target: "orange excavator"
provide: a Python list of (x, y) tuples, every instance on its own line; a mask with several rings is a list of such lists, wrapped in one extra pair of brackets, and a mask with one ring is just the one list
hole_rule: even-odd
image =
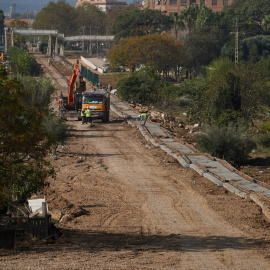
[(58, 100), (58, 109), (61, 116), (65, 116), (73, 118), (75, 117), (79, 119), (80, 117), (80, 112), (82, 108), (82, 93), (85, 92), (86, 88), (86, 84), (80, 72), (79, 65), (79, 60), (76, 61), (78, 62), (74, 64), (73, 67), (72, 73), (69, 80), (69, 84), (68, 95), (67, 97), (63, 96), (63, 95), (62, 91)]

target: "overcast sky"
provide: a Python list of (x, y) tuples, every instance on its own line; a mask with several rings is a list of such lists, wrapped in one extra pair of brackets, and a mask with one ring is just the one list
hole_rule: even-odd
[[(4, 12), (8, 12), (10, 10), (10, 6), (13, 6), (13, 4), (16, 4), (16, 12), (21, 13), (29, 11), (29, 12), (38, 11), (39, 11), (44, 7), (50, 2), (57, 2), (57, 0), (0, 0), (0, 10), (1, 8)], [(75, 2), (77, 1), (71, 0), (66, 0), (66, 2), (73, 6), (75, 6)]]
[[(5, 12), (9, 12), (10, 10), (10, 6), (13, 6), (13, 4), (16, 4), (16, 12), (21, 13), (27, 12), (27, 11), (31, 12), (36, 11), (38, 12), (50, 2), (57, 2), (57, 0), (0, 0), (0, 9), (1, 9)], [(66, 3), (69, 3), (70, 5), (75, 7), (76, 3), (75, 5), (76, 1), (74, 0), (66, 0)], [(134, 1), (130, 0), (118, 0), (121, 1), (126, 1), (127, 3), (131, 3)]]

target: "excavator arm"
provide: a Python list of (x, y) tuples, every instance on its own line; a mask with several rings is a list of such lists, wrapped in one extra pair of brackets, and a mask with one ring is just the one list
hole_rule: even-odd
[[(66, 110), (70, 111), (75, 110), (79, 110), (81, 107), (81, 95), (86, 89), (86, 83), (83, 79), (83, 77), (80, 72), (79, 64), (79, 60), (76, 61), (78, 62), (73, 65), (72, 73), (69, 80), (68, 96), (66, 97), (63, 96), (62, 91), (58, 101), (58, 105), (59, 111), (66, 111)], [(77, 78), (79, 78), (79, 84), (77, 84)]]
[(69, 108), (74, 107), (74, 85), (76, 81), (77, 77), (80, 77), (80, 68), (79, 70), (78, 60), (77, 63), (74, 63), (73, 68), (73, 70), (71, 76), (69, 80), (69, 84), (68, 101), (68, 106)]

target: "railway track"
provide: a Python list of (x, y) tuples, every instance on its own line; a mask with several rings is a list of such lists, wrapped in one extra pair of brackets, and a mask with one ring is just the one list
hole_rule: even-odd
[[(68, 86), (68, 80), (61, 72), (61, 71), (51, 64), (49, 67), (48, 62), (48, 58), (44, 58), (43, 56), (37, 55), (35, 56), (38, 63), (42, 65), (43, 70), (44, 70), (48, 77), (50, 77), (55, 85), (59, 87), (67, 88)], [(54, 72), (56, 68), (58, 72)]]

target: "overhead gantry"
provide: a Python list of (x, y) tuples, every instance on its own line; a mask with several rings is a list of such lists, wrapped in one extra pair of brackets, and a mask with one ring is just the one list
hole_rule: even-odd
[(54, 57), (56, 55), (64, 56), (64, 42), (82, 42), (84, 50), (84, 43), (87, 42), (91, 43), (93, 41), (100, 42), (98, 41), (105, 42), (111, 42), (114, 40), (114, 36), (89, 35), (88, 35), (65, 37), (64, 34), (59, 33), (58, 30), (41, 30), (25, 29), (21, 29), (11, 28), (5, 27), (5, 52), (7, 53), (9, 48), (14, 45), (13, 35), (36, 36), (48, 36), (48, 44), (47, 57)]

